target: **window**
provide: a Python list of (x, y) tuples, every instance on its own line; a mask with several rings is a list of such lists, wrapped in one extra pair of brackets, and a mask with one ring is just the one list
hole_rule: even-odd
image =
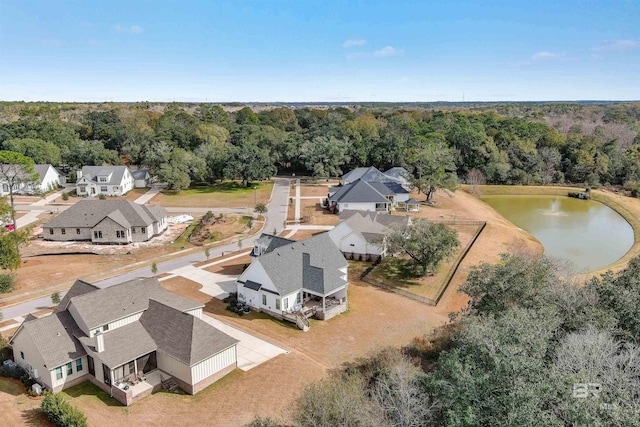
[(76, 234), (79, 235), (81, 234), (81, 232), (79, 228), (76, 229)]
[(20, 351), (20, 355), (22, 359), (26, 359), (25, 358), (23, 351)]
[(66, 234), (66, 229), (64, 228), (61, 229), (61, 234), (64, 235)]
[(124, 234), (123, 232), (118, 230), (117, 232), (116, 230), (116, 237), (118, 238), (122, 238), (124, 237), (123, 233)]
[(53, 229), (49, 229), (49, 234), (52, 235), (54, 234), (54, 230)]
[(73, 372), (72, 367), (72, 362), (68, 362), (66, 365), (67, 371), (67, 375), (72, 375)]
[(79, 372), (83, 370), (82, 360), (81, 358), (76, 360), (76, 372)]
[(301, 303), (301, 295), (299, 292), (297, 295), (297, 303)]
[(56, 376), (56, 380), (59, 380), (63, 378), (63, 376), (62, 367), (57, 367), (56, 369), (55, 367)]
[(146, 232), (146, 228), (145, 227), (141, 227), (141, 232), (144, 233)]
[(133, 234), (135, 234), (136, 233), (135, 228), (136, 227), (132, 227), (132, 229), (131, 229)]
[(280, 301), (281, 303), (280, 299), (276, 299), (276, 309), (279, 310), (280, 310), (280, 305), (281, 307)]
[(263, 294), (262, 297), (262, 303), (263, 305), (267, 305), (267, 299), (266, 295)]
[(100, 189), (100, 191), (104, 193), (108, 192), (108, 187), (106, 186), (101, 186)]
[(283, 307), (286, 311), (288, 308), (288, 298), (285, 298), (283, 301)]
[(106, 323), (103, 327), (103, 331), (108, 331), (109, 329), (109, 325), (107, 324)]
[(102, 238), (102, 231), (94, 231), (94, 238)]
[(100, 177), (99, 180), (99, 182), (104, 183), (108, 182), (107, 181), (107, 178), (105, 177)]

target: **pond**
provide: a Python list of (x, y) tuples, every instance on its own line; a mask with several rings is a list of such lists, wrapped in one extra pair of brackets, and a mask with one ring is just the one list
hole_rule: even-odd
[(569, 260), (578, 272), (592, 271), (606, 266), (621, 258), (632, 247), (634, 240), (634, 231), (626, 220), (614, 210), (603, 204), (595, 201), (555, 196), (531, 196), (497, 195), (495, 196), (483, 196), (481, 199), (514, 224), (527, 231), (541, 242), (546, 256)]

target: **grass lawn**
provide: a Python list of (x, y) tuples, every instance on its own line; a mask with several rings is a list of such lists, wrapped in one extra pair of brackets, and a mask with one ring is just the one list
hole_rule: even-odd
[(226, 181), (215, 185), (193, 187), (182, 191), (178, 194), (174, 194), (169, 192), (163, 192), (157, 195), (152, 199), (154, 203), (164, 206), (179, 207), (198, 207), (221, 208), (245, 208), (254, 206), (254, 187), (257, 187), (255, 191), (255, 200), (259, 203), (267, 203), (271, 196), (273, 185), (273, 181), (259, 182), (253, 182), (250, 187), (243, 187), (240, 181)]

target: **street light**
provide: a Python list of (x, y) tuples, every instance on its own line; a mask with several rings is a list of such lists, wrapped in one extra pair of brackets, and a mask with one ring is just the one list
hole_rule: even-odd
[(255, 186), (253, 187), (254, 191), (254, 208), (257, 204), (257, 194), (256, 189), (257, 191), (257, 186)]

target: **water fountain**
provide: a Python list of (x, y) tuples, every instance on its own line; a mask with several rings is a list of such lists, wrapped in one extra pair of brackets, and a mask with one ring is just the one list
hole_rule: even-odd
[(542, 210), (541, 211), (542, 214), (548, 216), (566, 216), (569, 214), (565, 212), (563, 212), (560, 208), (560, 200), (556, 198), (551, 202), (551, 206), (550, 209), (546, 209)]

